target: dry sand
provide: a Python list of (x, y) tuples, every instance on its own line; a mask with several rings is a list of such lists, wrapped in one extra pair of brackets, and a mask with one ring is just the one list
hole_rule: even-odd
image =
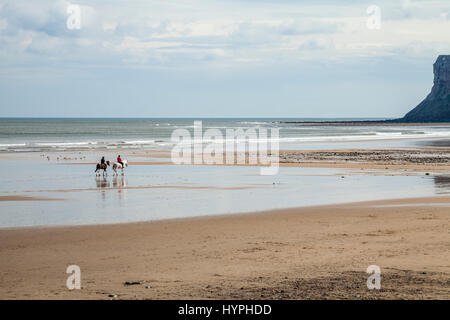
[[(419, 199), (396, 200), (289, 209), (249, 214), (128, 224), (70, 227), (7, 229), (0, 230), (0, 298), (5, 299), (86, 299), (110, 299), (109, 294), (121, 299), (236, 298), (275, 299), (281, 298), (298, 299), (433, 299), (450, 299), (450, 196)], [(72, 263), (81, 267), (82, 289), (70, 291), (66, 288), (66, 267)], [(381, 267), (381, 290), (367, 290), (365, 269), (372, 263)], [(138, 283), (129, 286), (125, 282)]]

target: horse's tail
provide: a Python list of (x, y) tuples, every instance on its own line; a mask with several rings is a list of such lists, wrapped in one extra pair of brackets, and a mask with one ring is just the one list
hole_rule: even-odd
[(100, 169), (100, 165), (98, 164), (97, 163), (96, 167), (97, 168), (93, 171), (96, 172)]

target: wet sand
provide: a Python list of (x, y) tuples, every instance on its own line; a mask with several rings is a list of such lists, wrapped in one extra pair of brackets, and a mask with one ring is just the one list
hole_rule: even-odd
[[(285, 162), (279, 163), (279, 167), (289, 167), (312, 168), (330, 168), (372, 170), (392, 170), (396, 171), (401, 170), (424, 171), (431, 171), (442, 172), (440, 171), (450, 172), (450, 164), (410, 164), (390, 163), (368, 162), (319, 162), (321, 161), (311, 162), (306, 161), (304, 162)], [(173, 165), (173, 163), (169, 161), (164, 162), (154, 161), (134, 161), (129, 163), (132, 165)], [(66, 165), (95, 165), (95, 163), (63, 163)], [(256, 165), (242, 164), (226, 164), (222, 166), (254, 166)], [(206, 163), (201, 165), (207, 165)]]
[[(429, 145), (439, 144), (439, 141), (425, 141), (426, 145), (415, 148), (391, 149), (345, 149), (335, 150), (331, 149), (315, 150), (280, 150), (279, 167), (327, 168), (350, 169), (371, 170), (389, 170), (398, 172), (407, 170), (416, 171), (450, 172), (450, 148), (444, 147), (430, 147)], [(129, 158), (130, 165), (173, 165), (168, 151), (149, 150), (131, 151), (125, 156)], [(65, 156), (63, 151), (58, 153), (47, 153), (40, 156), (43, 157), (49, 157), (51, 161), (55, 161), (59, 164), (64, 165), (84, 165), (95, 166), (97, 162), (91, 161), (92, 153), (83, 153), (79, 157), (72, 154)], [(256, 166), (252, 164), (230, 164), (226, 163), (221, 165), (228, 166)], [(0, 157), (7, 157), (10, 159), (16, 155), (0, 155)], [(17, 157), (27, 157), (25, 154), (18, 154)], [(116, 154), (112, 151), (109, 151), (105, 154)], [(30, 153), (28, 157), (34, 157)], [(248, 152), (245, 157), (248, 159)], [(223, 157), (226, 158), (225, 152)]]
[[(132, 190), (155, 189), (173, 189), (196, 190), (219, 190), (223, 191), (232, 190), (240, 190), (253, 189), (257, 186), (224, 187), (206, 186), (194, 186), (172, 185), (159, 185), (157, 186), (133, 186), (101, 187), (101, 191), (116, 190)], [(35, 193), (40, 192), (46, 192), (63, 193), (68, 192), (99, 191), (99, 188), (86, 188), (72, 189), (67, 189), (40, 190), (24, 191), (25, 192), (31, 192)], [(59, 199), (40, 198), (36, 197), (18, 196), (7, 196), (1, 197), (0, 195), (0, 201), (15, 201), (52, 200), (57, 200)]]
[[(450, 299), (450, 219), (449, 215), (450, 197), (438, 197), (382, 201), (278, 210), (249, 214), (183, 219), (127, 224), (69, 227), (0, 229), (0, 299), (179, 299), (183, 298), (306, 299)], [(82, 289), (70, 291), (66, 288), (66, 267), (72, 263), (81, 267)], [(374, 264), (381, 267), (381, 290), (367, 290), (365, 268)]]
[(64, 199), (48, 198), (44, 197), (40, 197), (22, 196), (13, 195), (9, 196), (0, 196), (0, 200), (1, 202), (12, 201), (47, 201), (62, 200)]

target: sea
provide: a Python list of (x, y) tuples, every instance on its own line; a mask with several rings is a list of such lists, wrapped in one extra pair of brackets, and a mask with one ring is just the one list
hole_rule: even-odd
[(419, 125), (421, 126), (368, 124), (360, 125), (345, 125), (329, 123), (335, 121), (372, 121), (385, 119), (361, 118), (319, 118), (174, 118), (12, 118), (0, 118), (0, 152), (61, 151), (108, 149), (170, 149), (175, 143), (171, 137), (176, 129), (185, 129), (192, 133), (196, 122), (200, 120), (203, 131), (210, 129), (218, 129), (225, 135), (226, 129), (245, 129), (253, 128), (258, 129), (265, 128), (270, 136), (270, 129), (277, 128), (280, 149), (315, 149), (335, 147), (369, 147), (377, 148), (385, 146), (391, 147), (409, 140), (417, 140), (450, 137), (450, 126), (445, 124), (439, 125)]

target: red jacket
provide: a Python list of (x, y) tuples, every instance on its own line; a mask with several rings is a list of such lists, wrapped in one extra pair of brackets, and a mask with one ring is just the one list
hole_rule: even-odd
[(121, 158), (119, 156), (117, 159), (118, 162), (122, 162)]

